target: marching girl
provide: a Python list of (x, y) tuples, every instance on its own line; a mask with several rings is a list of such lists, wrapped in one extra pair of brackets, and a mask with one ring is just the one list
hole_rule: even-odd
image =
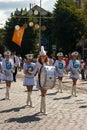
[(56, 68), (58, 78), (59, 82), (58, 80), (59, 84), (57, 93), (58, 91), (59, 93), (59, 89), (62, 94), (62, 88), (63, 84), (62, 86), (62, 80), (64, 75), (65, 67), (66, 64), (64, 60), (63, 59), (63, 53), (61, 52), (60, 51), (57, 55), (58, 59), (56, 61), (54, 65)]
[(5, 57), (5, 59), (3, 59), (2, 64), (3, 80), (6, 82), (6, 94), (5, 95), (6, 99), (9, 99), (9, 91), (11, 87), (11, 83), (13, 80), (13, 69), (14, 67), (13, 62), (10, 57), (11, 56), (11, 52), (9, 51), (5, 51), (4, 55)]
[(30, 102), (30, 107), (33, 107), (32, 104), (31, 96), (33, 87), (35, 84), (34, 73), (35, 63), (32, 62), (33, 56), (33, 54), (27, 54), (26, 57), (26, 61), (23, 66), (24, 74), (25, 74), (24, 81), (23, 85), (26, 86), (27, 90), (27, 99), (26, 104), (28, 105)]
[(43, 88), (41, 88), (40, 83), (40, 71), (42, 66), (49, 65), (49, 63), (48, 56), (47, 56), (43, 46), (41, 46), (41, 49), (39, 57), (37, 63), (36, 62), (35, 72), (38, 72), (38, 84), (37, 82), (38, 86), (36, 86), (40, 89), (41, 93), (41, 101), (40, 112), (42, 112), (46, 115), (47, 115), (46, 104), (45, 98), (46, 96), (47, 90)]
[(77, 81), (79, 78), (80, 62), (78, 59), (78, 52), (76, 51), (72, 53), (72, 60), (69, 61), (69, 66), (68, 64), (67, 70), (70, 71), (70, 78), (71, 78), (73, 82), (71, 94), (75, 96), (76, 96), (76, 87)]

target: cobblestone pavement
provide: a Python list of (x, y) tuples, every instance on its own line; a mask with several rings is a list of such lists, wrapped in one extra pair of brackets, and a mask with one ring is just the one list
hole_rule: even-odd
[[(4, 99), (5, 95), (5, 84), (3, 81), (0, 85), (0, 130), (87, 130), (87, 82), (85, 81), (78, 81), (77, 90), (78, 92), (77, 97), (72, 97), (70, 96), (71, 84), (72, 84), (71, 80), (66, 77), (64, 78), (63, 83), (64, 88), (63, 93), (60, 93), (56, 94), (56, 90), (55, 88), (51, 90), (48, 91), (46, 98), (47, 105), (48, 115), (44, 115), (40, 113), (39, 114), (40, 106), (40, 91), (38, 91), (34, 86), (34, 89), (32, 95), (33, 105), (34, 103), (34, 108), (27, 107), (26, 104), (26, 99), (27, 95), (26, 88), (22, 86), (23, 82), (23, 75), (19, 72), (18, 76), (17, 81), (16, 83), (12, 83), (12, 86), (10, 92), (10, 96), (11, 100), (6, 100)], [(56, 85), (57, 87), (57, 82)]]

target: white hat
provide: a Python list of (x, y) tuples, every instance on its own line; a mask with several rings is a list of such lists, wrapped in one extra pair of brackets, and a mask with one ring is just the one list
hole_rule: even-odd
[(61, 52), (57, 53), (57, 56), (63, 56), (63, 54), (64, 53)]
[(76, 50), (74, 53), (73, 51), (71, 55), (74, 56), (78, 56), (78, 52)]
[(27, 54), (25, 55), (27, 59), (33, 59), (33, 54)]
[(11, 54), (11, 52), (10, 51), (6, 51), (5, 50), (4, 55), (10, 56)]
[(81, 58), (81, 62), (84, 62), (83, 58), (82, 60)]
[(44, 50), (44, 46), (41, 46), (40, 57), (42, 55), (46, 55), (46, 51)]

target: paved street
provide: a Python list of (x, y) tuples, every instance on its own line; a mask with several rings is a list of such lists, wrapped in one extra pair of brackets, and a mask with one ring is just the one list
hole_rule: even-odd
[[(70, 92), (72, 83), (70, 79), (67, 78), (69, 77), (65, 77), (63, 81), (64, 88), (63, 93), (60, 93), (56, 94), (56, 88), (53, 89), (48, 91), (46, 99), (47, 103), (47, 107), (48, 115), (44, 115), (40, 113), (39, 114), (40, 104), (40, 91), (38, 91), (35, 87), (32, 94), (32, 98), (34, 106), (34, 108), (27, 107), (26, 104), (26, 88), (22, 85), (23, 83), (23, 76), (19, 71), (17, 81), (16, 83), (12, 83), (12, 86), (10, 92), (10, 96), (11, 100), (4, 100), (5, 94), (5, 84), (3, 81), (0, 85), (0, 130), (87, 130), (87, 82), (85, 81), (78, 81), (77, 90), (78, 92), (77, 97), (71, 97), (70, 95), (71, 93)], [(57, 82), (56, 85), (57, 87)]]

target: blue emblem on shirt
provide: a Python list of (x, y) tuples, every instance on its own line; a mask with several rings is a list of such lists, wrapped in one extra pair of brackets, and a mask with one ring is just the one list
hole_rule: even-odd
[(30, 65), (27, 66), (28, 70), (30, 70), (32, 72), (34, 70), (34, 66)]
[(77, 68), (76, 69), (79, 67), (79, 63), (77, 61), (73, 61), (73, 68)]
[(58, 67), (59, 69), (63, 69), (64, 67), (63, 68), (63, 63), (61, 62), (59, 62)]
[(13, 67), (12, 66), (10, 62), (8, 61), (6, 61), (6, 69), (9, 70)]

